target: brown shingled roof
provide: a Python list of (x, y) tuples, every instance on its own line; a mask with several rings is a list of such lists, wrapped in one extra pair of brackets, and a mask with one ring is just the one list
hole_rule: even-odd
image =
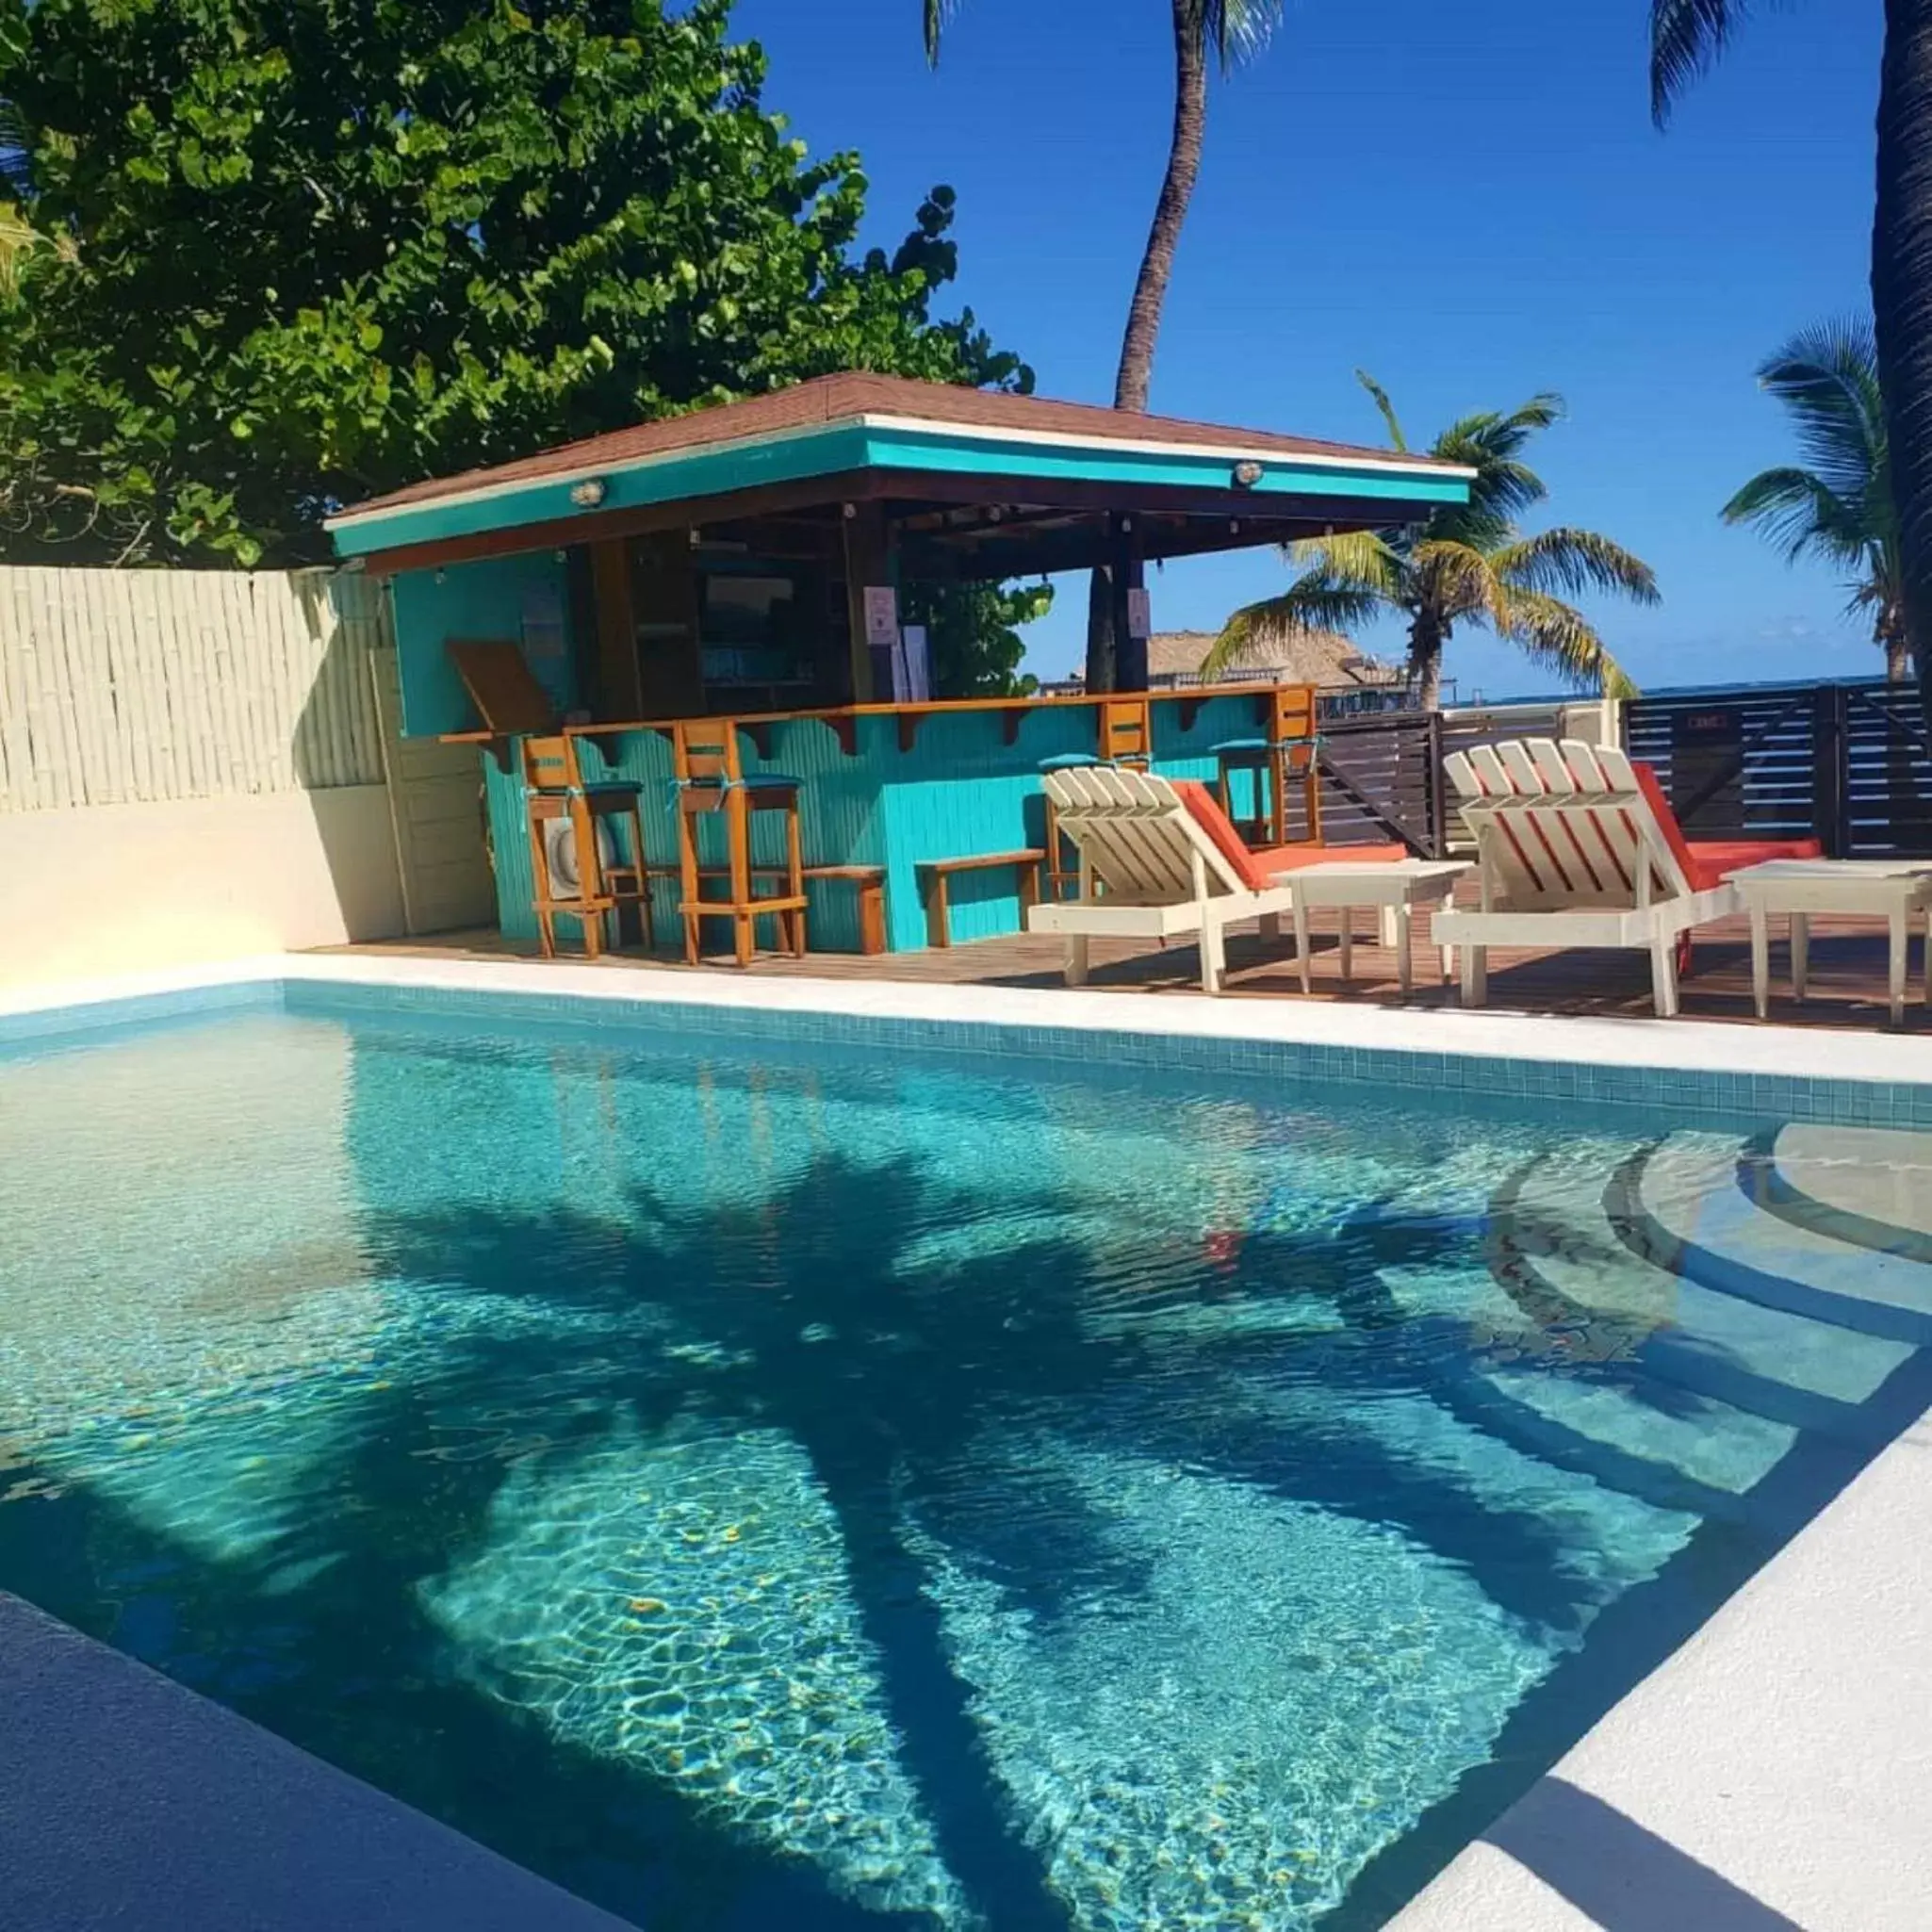
[(851, 371), (826, 376), (741, 401), (700, 409), (550, 449), (515, 462), (426, 481), (356, 505), (344, 514), (418, 503), (476, 489), (630, 462), (643, 457), (855, 418), (863, 415), (913, 417), (977, 429), (1058, 434), (1094, 439), (1218, 445), (1265, 454), (1396, 460), (1426, 468), (1433, 460), (1380, 450), (1008, 393)]

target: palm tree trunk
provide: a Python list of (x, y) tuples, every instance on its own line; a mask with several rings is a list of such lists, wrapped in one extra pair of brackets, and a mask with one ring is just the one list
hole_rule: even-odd
[(1911, 655), (1901, 612), (1888, 604), (1878, 619), (1875, 629), (1875, 640), (1884, 652), (1887, 683), (1896, 684), (1906, 682), (1911, 674)]
[(1901, 526), (1905, 629), (1919, 658), (1921, 707), (1932, 728), (1932, 663), (1926, 661), (1932, 639), (1932, 0), (1886, 0), (1887, 29), (1878, 115), (1877, 196), (1872, 280), (1880, 383), (1886, 406), (1893, 483)]
[[(1155, 346), (1175, 255), (1200, 170), (1206, 113), (1206, 44), (1200, 0), (1171, 0), (1176, 74), (1174, 117), (1167, 167), (1134, 292), (1117, 373), (1114, 408), (1144, 413), (1149, 401)], [(1090, 581), (1088, 631), (1087, 683), (1090, 692), (1115, 689), (1117, 645), (1113, 632), (1110, 573), (1096, 568)]]
[(1409, 675), (1420, 708), (1425, 712), (1435, 711), (1439, 703), (1444, 636), (1441, 628), (1427, 612), (1420, 612), (1413, 620), (1410, 632)]

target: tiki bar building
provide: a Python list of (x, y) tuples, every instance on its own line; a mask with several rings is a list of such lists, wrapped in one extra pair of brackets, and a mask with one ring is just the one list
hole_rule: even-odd
[[(682, 937), (688, 949), (895, 950), (1012, 931), (1061, 869), (1040, 780), (1057, 762), (1116, 759), (1212, 782), (1233, 768), (1253, 778), (1315, 730), (1308, 693), (1249, 686), (1147, 693), (1145, 567), (1165, 559), (1416, 520), (1466, 497), (1468, 472), (1424, 457), (893, 378), (851, 373), (558, 448), (513, 464), (425, 483), (342, 512), (329, 524), (338, 555), (388, 581), (406, 734), (474, 743), (483, 775), (503, 935), (574, 947)], [(899, 621), (905, 587), (1079, 570), (1110, 565), (1119, 690), (1097, 696), (950, 700), (928, 690), (921, 638)], [(1276, 761), (1249, 815), (1285, 832), (1284, 767)]]

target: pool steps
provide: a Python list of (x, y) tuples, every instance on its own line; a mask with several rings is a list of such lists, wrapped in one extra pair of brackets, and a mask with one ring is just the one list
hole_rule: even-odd
[[(1844, 1466), (1885, 1443), (1926, 1406), (1932, 1335), (1932, 1135), (1877, 1130), (1795, 1129), (1766, 1144), (1696, 1132), (1609, 1149), (1601, 1165), (1566, 1154), (1538, 1156), (1498, 1191), (1491, 1216), (1491, 1275), (1526, 1318), (1448, 1398), (1475, 1425), (1642, 1500), (1727, 1519), (1759, 1515), (1752, 1495), (1780, 1465), (1800, 1433), (1842, 1448)], [(1534, 1374), (1512, 1366), (1525, 1351), (1540, 1358)], [(1685, 1421), (1670, 1412), (1674, 1392), (1695, 1416)], [(1574, 1373), (1548, 1374), (1552, 1356), (1575, 1363)]]

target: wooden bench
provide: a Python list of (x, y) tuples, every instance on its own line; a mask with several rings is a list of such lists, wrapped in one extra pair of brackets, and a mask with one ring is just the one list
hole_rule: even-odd
[(928, 946), (942, 949), (950, 946), (949, 909), (949, 881), (956, 874), (1011, 867), (1018, 870), (1020, 896), (1023, 913), (1040, 902), (1040, 870), (1047, 856), (1042, 848), (1026, 848), (1009, 851), (917, 862), (915, 867), (926, 913)]
[[(860, 951), (869, 957), (886, 952), (885, 900), (885, 868), (861, 864), (804, 866), (801, 876), (808, 883), (813, 880), (851, 882), (857, 891)], [(775, 878), (782, 881), (788, 877), (785, 866), (754, 864), (749, 868), (752, 882)], [(675, 881), (679, 877), (679, 867), (674, 863), (658, 863), (646, 868), (649, 876)], [(698, 868), (700, 893), (706, 881), (729, 877), (729, 867), (705, 866)]]
[(850, 882), (857, 891), (860, 950), (866, 956), (883, 954), (887, 948), (885, 914), (885, 868), (858, 864), (806, 866), (803, 876), (808, 882), (815, 879)]

